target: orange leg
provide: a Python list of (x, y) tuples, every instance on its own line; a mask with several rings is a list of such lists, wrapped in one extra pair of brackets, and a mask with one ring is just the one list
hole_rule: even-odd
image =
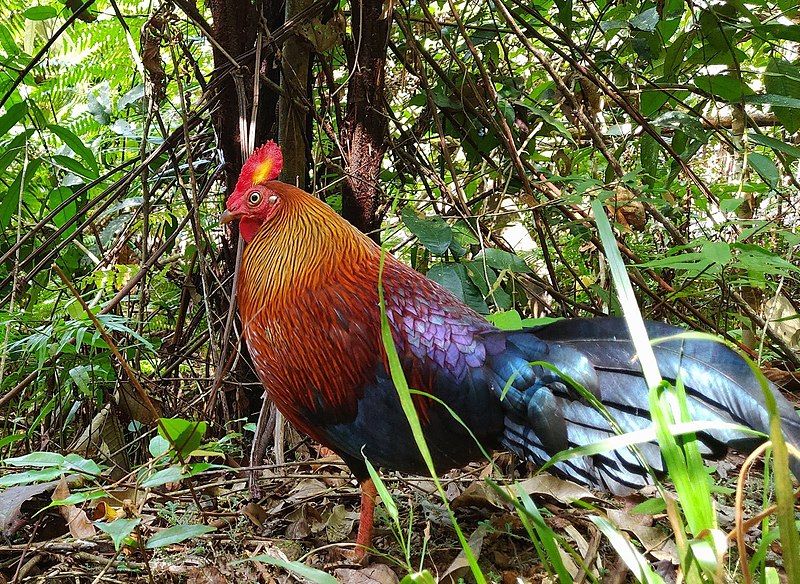
[(356, 540), (356, 548), (354, 551), (354, 559), (359, 563), (365, 563), (368, 554), (368, 550), (372, 544), (372, 539), (374, 520), (374, 512), (377, 499), (377, 491), (371, 477), (361, 482), (361, 506), (358, 532)]

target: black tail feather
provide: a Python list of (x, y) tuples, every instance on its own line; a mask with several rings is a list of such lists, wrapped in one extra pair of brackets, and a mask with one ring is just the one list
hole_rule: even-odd
[[(747, 364), (739, 355), (722, 344), (710, 340), (675, 339), (653, 345), (662, 377), (673, 383), (679, 378), (686, 388), (691, 418), (696, 421), (730, 422), (746, 426), (764, 433), (769, 433), (769, 419), (760, 383)], [(593, 390), (623, 431), (630, 432), (650, 426), (647, 386), (624, 320), (619, 318), (563, 320), (529, 332), (542, 340), (574, 349), (586, 356), (596, 375), (598, 385)], [(569, 460), (554, 465), (559, 472), (571, 478), (623, 495), (650, 482), (648, 475), (632, 452), (626, 448), (587, 458)], [(588, 444), (613, 436), (614, 432), (606, 419), (592, 407), (562, 388), (551, 386), (566, 424), (568, 445), (572, 447)], [(546, 462), (553, 453), (527, 420), (511, 412), (508, 416), (504, 441), (510, 449), (539, 464)], [(736, 430), (717, 428), (700, 433), (701, 452), (711, 457), (723, 456), (729, 447), (748, 452), (762, 440)], [(770, 383), (769, 387), (775, 397), (787, 442), (800, 446), (800, 419), (791, 404)], [(663, 471), (663, 464), (656, 444), (643, 444), (638, 447), (643, 459), (658, 472)], [(651, 340), (677, 335), (686, 331), (666, 324), (647, 322), (647, 330)], [(794, 458), (791, 462), (794, 475), (800, 477), (800, 461)]]

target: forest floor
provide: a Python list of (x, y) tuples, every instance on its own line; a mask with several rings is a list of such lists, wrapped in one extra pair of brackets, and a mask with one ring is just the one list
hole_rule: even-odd
[[(15, 503), (0, 499), (0, 519), (6, 527), (14, 504), (21, 522), (13, 537), (0, 544), (0, 582), (184, 582), (188, 583), (295, 582), (297, 576), (263, 561), (239, 560), (262, 554), (286, 561), (298, 561), (334, 575), (341, 582), (357, 584), (392, 584), (414, 569), (427, 568), (439, 582), (470, 581), (469, 569), (445, 507), (431, 480), (387, 474), (384, 481), (399, 505), (403, 544), (382, 505), (376, 510), (375, 552), (366, 567), (351, 564), (347, 556), (357, 529), (359, 490), (336, 456), (320, 456), (315, 450), (305, 448), (308, 460), (260, 470), (257, 484), (262, 497), (253, 500), (246, 475), (229, 471), (199, 475), (188, 489), (186, 481), (147, 492), (122, 489), (108, 492), (127, 509), (137, 508), (141, 522), (134, 535), (145, 539), (160, 530), (177, 525), (206, 523), (215, 531), (149, 551), (126, 544), (117, 552), (109, 537), (102, 533), (77, 539), (67, 529), (63, 509), (48, 507), (52, 494), (44, 492)], [(557, 581), (545, 570), (516, 512), (484, 480), (487, 476), (508, 483), (511, 476), (536, 503), (548, 524), (574, 551), (573, 558), (563, 554), (564, 564), (579, 582), (620, 583), (634, 581), (624, 563), (588, 517), (602, 514), (623, 531), (668, 583), (675, 579), (676, 551), (674, 536), (664, 515), (634, 514), (630, 509), (646, 497), (612, 498), (545, 474), (533, 475), (527, 466), (516, 463), (509, 454), (497, 454), (493, 466), (479, 463), (442, 477), (447, 497), (488, 581), (502, 584)], [(734, 487), (742, 457), (734, 456), (717, 464), (716, 483)], [(748, 482), (746, 518), (759, 511), (761, 496), (760, 470), (755, 470)], [(727, 491), (719, 495), (718, 513), (723, 531), (734, 528), (733, 494)], [(91, 519), (108, 512), (101, 499), (82, 505)], [(751, 554), (757, 541), (757, 530), (748, 534)], [(589, 567), (593, 577), (581, 576), (580, 561)], [(79, 521), (78, 506), (71, 520)]]

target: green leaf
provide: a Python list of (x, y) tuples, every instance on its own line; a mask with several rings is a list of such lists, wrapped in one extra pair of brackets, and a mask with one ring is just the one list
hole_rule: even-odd
[(523, 273), (529, 273), (530, 269), (523, 259), (511, 253), (495, 248), (484, 248), (476, 257), (476, 261), (485, 261), (487, 265), (498, 270), (508, 270), (512, 272)]
[[(55, 209), (65, 201), (73, 198), (73, 193), (71, 189), (67, 187), (59, 187), (50, 192), (49, 199), (49, 209)], [(74, 217), (77, 211), (77, 202), (73, 199), (60, 211), (53, 217), (53, 222), (57, 227), (61, 227)], [(64, 237), (75, 231), (76, 227), (74, 223), (64, 231)]]
[(701, 90), (712, 95), (714, 95), (728, 102), (742, 102), (746, 96), (753, 94), (752, 89), (740, 79), (729, 75), (701, 75), (694, 78), (694, 84)]
[(725, 265), (731, 261), (732, 257), (731, 249), (729, 244), (721, 241), (708, 241), (703, 244), (702, 251), (708, 260), (716, 264)]
[[(781, 96), (800, 101), (800, 68), (785, 60), (777, 58), (771, 58), (767, 65), (764, 77), (764, 83), (767, 93)], [(800, 127), (800, 116), (790, 108), (774, 105), (773, 109), (775, 114), (790, 134), (795, 133)]]
[(177, 418), (161, 418), (159, 425), (159, 433), (162, 437), (166, 438), (179, 454), (181, 459), (185, 460), (186, 457), (199, 446), (207, 430), (207, 423), (203, 421), (193, 421)]
[(170, 447), (169, 441), (160, 435), (155, 435), (151, 440), (149, 444), (148, 449), (150, 453), (153, 458), (157, 458), (165, 454), (169, 451)]
[(7, 108), (6, 112), (0, 119), (0, 136), (5, 136), (11, 128), (15, 126), (26, 115), (28, 110), (26, 101), (22, 101)]
[(763, 180), (773, 188), (777, 186), (780, 180), (780, 173), (772, 160), (767, 156), (757, 153), (748, 153), (748, 164), (761, 176)]
[(519, 313), (515, 310), (508, 310), (491, 314), (487, 316), (487, 320), (493, 324), (499, 329), (511, 331), (520, 330), (523, 328), (523, 321)]
[(11, 33), (6, 25), (0, 23), (0, 44), (8, 56), (14, 56), (18, 54), (20, 50), (16, 43), (15, 36)]
[(181, 542), (216, 530), (213, 526), (194, 524), (182, 524), (162, 530), (156, 533), (147, 540), (146, 549), (157, 549)]
[(800, 159), (800, 148), (773, 137), (755, 133), (749, 133), (748, 138), (751, 142), (771, 148), (775, 151), (779, 151), (784, 153), (795, 159)]
[(97, 178), (99, 175), (99, 168), (95, 157), (91, 150), (85, 146), (81, 139), (71, 131), (65, 127), (53, 124), (47, 127), (61, 139), (86, 165), (90, 173), (90, 178)]
[(13, 473), (0, 477), (0, 487), (8, 487), (16, 485), (37, 483), (50, 481), (62, 475), (64, 471), (60, 468), (46, 468), (41, 470), (27, 471), (20, 473)]
[(169, 483), (177, 483), (187, 476), (180, 465), (173, 465), (158, 471), (141, 483), (141, 488), (152, 488)]
[(315, 584), (338, 584), (338, 581), (332, 576), (322, 571), (310, 567), (300, 562), (294, 561), (290, 561), (264, 554), (260, 554), (246, 559), (233, 562), (238, 563), (246, 561), (257, 561), (282, 568), (291, 572)]
[(744, 98), (745, 103), (769, 105), (775, 107), (779, 107), (796, 109), (800, 109), (800, 99), (774, 94), (759, 94), (757, 95), (749, 95)]
[(401, 532), (401, 525), (399, 519), (399, 513), (397, 505), (374, 467), (366, 457), (363, 457), (368, 471), (380, 498), (384, 505), (388, 514), (395, 524), (396, 529)]
[(558, 10), (558, 20), (564, 27), (567, 31), (571, 31), (573, 27), (573, 4), (572, 0), (554, 0)]
[(91, 475), (99, 475), (101, 471), (100, 466), (92, 460), (86, 459), (75, 453), (71, 453), (64, 457), (64, 467), (68, 469), (77, 471)]
[(132, 532), (141, 521), (141, 518), (129, 519), (125, 518), (121, 518), (110, 522), (95, 522), (94, 525), (102, 531), (110, 536), (115, 547), (115, 551), (119, 551), (125, 539), (129, 537)]
[(454, 296), (460, 300), (464, 300), (464, 292), (462, 280), (458, 273), (457, 268), (458, 264), (453, 264), (445, 263), (435, 265), (427, 272), (426, 276), (430, 279), (440, 284), (450, 291)]
[(104, 490), (95, 490), (93, 491), (88, 491), (72, 493), (64, 499), (52, 500), (48, 507), (72, 505), (77, 505), (89, 501), (109, 496)]
[(653, 515), (661, 513), (666, 509), (666, 504), (664, 499), (660, 497), (649, 499), (633, 507), (630, 511), (633, 514), (640, 514)]
[(23, 14), (27, 20), (37, 21), (46, 20), (54, 17), (58, 14), (56, 10), (53, 6), (39, 5), (26, 9)]
[(432, 574), (427, 570), (422, 570), (424, 571), (406, 575), (398, 584), (436, 584), (436, 581)]
[(65, 457), (61, 454), (50, 452), (43, 452), (37, 451), (18, 457), (8, 458), (2, 461), (7, 465), (19, 467), (25, 466), (38, 467), (44, 468), (56, 466), (61, 467), (65, 461)]
[(449, 225), (440, 216), (427, 217), (419, 215), (414, 208), (408, 205), (403, 209), (401, 216), (403, 222), (410, 231), (418, 238), (424, 247), (434, 254), (441, 255), (448, 249), (452, 240), (452, 231)]
[(5, 195), (0, 203), (0, 229), (4, 229), (8, 227), (13, 216), (18, 212), (19, 208), (22, 181), (25, 168), (21, 169), (14, 180), (8, 188)]
[(657, 8), (653, 7), (644, 11), (633, 18), (629, 21), (630, 27), (643, 31), (650, 32), (654, 31), (659, 21), (659, 17)]
[(120, 110), (142, 99), (145, 95), (144, 84), (137, 84), (122, 96), (118, 99), (117, 108)]

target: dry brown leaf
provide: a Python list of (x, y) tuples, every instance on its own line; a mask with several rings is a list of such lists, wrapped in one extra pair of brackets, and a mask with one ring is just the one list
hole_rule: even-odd
[[(469, 563), (463, 550), (459, 554), (447, 569), (439, 580), (440, 584), (456, 584), (469, 570)], [(471, 534), (468, 543), (469, 546), (472, 551), (476, 561), (479, 559), (484, 538), (486, 534), (486, 529), (482, 524)]]
[(484, 482), (473, 482), (461, 493), (451, 500), (451, 508), (456, 509), (462, 507), (497, 508), (506, 508), (507, 506), (505, 502), (499, 494), (491, 487)]
[(301, 481), (292, 489), (287, 498), (288, 501), (292, 502), (308, 500), (326, 493), (330, 490), (323, 482), (315, 479), (305, 479)]
[(304, 503), (297, 509), (286, 516), (286, 520), (291, 521), (286, 531), (286, 536), (292, 539), (303, 539), (314, 533), (318, 533), (324, 529), (326, 525), (318, 511), (313, 507)]
[[(86, 539), (96, 535), (96, 529), (89, 519), (85, 512), (74, 505), (62, 505), (57, 508), (66, 521), (69, 531), (73, 538), (78, 539)], [(57, 484), (52, 494), (51, 498), (53, 501), (66, 499), (71, 494), (66, 479), (62, 478)]]
[(325, 524), (326, 536), (329, 542), (334, 543), (342, 541), (349, 535), (353, 528), (355, 517), (348, 513), (345, 507), (342, 504), (334, 506), (329, 513), (322, 515), (325, 519)]
[(509, 495), (515, 496), (519, 488), (529, 495), (538, 494), (543, 495), (547, 495), (563, 503), (569, 504), (576, 500), (597, 498), (591, 491), (584, 487), (570, 481), (564, 480), (549, 474), (540, 474), (525, 480), (508, 488)]
[(609, 519), (620, 529), (635, 535), (644, 548), (646, 553), (650, 553), (659, 560), (677, 560), (677, 547), (669, 531), (659, 527), (650, 526), (645, 524), (652, 518), (648, 516), (636, 515), (625, 511), (610, 509), (606, 511)]
[(362, 569), (337, 569), (334, 573), (335, 578), (342, 584), (397, 584), (399, 580), (396, 574), (387, 566), (383, 564), (376, 564)]
[(22, 485), (10, 487), (0, 492), (0, 531), (4, 536), (9, 537), (15, 533), (26, 521), (20, 509), (24, 503), (35, 496), (51, 490), (58, 484), (58, 480), (45, 483), (32, 485)]
[(263, 526), (267, 519), (267, 514), (263, 507), (257, 503), (253, 502), (249, 502), (242, 510), (243, 514), (255, 525), (259, 528)]

